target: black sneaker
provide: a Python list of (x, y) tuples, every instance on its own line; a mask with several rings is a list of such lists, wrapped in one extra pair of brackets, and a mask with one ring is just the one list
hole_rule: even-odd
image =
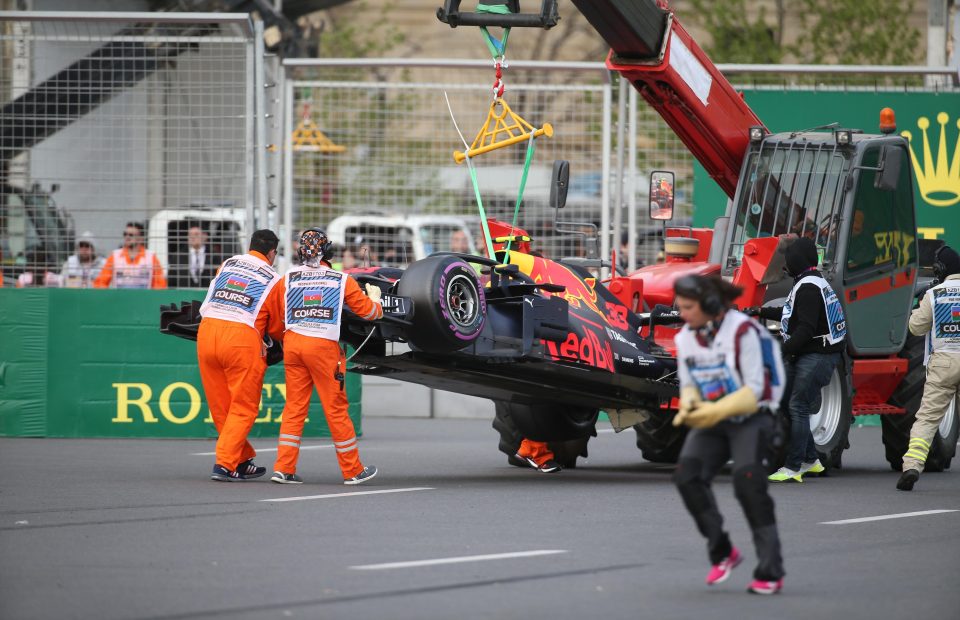
[(252, 458), (239, 464), (236, 471), (244, 475), (248, 479), (258, 478), (264, 475), (266, 471), (266, 467), (257, 466)]
[(915, 469), (909, 469), (903, 472), (897, 483), (896, 488), (903, 491), (911, 491), (918, 480), (920, 476), (920, 472)]
[(557, 473), (563, 468), (555, 460), (551, 459), (545, 462), (541, 465), (539, 465), (531, 458), (527, 457), (523, 457), (517, 453), (517, 458), (521, 458), (527, 462), (529, 466), (541, 473)]
[(541, 473), (555, 473), (560, 472), (562, 468), (559, 463), (552, 459), (550, 459), (538, 467), (537, 466), (537, 470)]
[(378, 469), (374, 466), (367, 466), (357, 475), (351, 478), (343, 480), (345, 485), (356, 485), (364, 483), (368, 481), (377, 475)]
[(271, 481), (283, 484), (302, 484), (303, 480), (295, 474), (291, 474), (275, 471), (271, 477)]
[(508, 464), (516, 467), (523, 468), (530, 468), (531, 466), (530, 462), (526, 459), (518, 454), (508, 455)]
[(231, 471), (218, 464), (215, 464), (211, 475), (211, 479), (217, 481), (235, 482), (240, 481), (244, 481), (248, 479), (248, 477), (238, 471)]

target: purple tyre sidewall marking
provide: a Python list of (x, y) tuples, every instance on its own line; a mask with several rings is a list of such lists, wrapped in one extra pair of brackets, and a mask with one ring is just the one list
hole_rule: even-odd
[(478, 296), (478, 318), (475, 328), (465, 333), (460, 331), (455, 320), (451, 317), (448, 305), (447, 286), (451, 271), (456, 268), (472, 271), (469, 265), (463, 262), (453, 262), (445, 268), (439, 279), (439, 288), (438, 292), (439, 308), (451, 332), (459, 339), (465, 341), (475, 340), (479, 335), (485, 322), (486, 305), (484, 292), (475, 279), (470, 279)]

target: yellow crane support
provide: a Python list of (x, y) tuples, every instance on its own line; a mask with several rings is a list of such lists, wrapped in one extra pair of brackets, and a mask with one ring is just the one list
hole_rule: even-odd
[(513, 112), (507, 103), (500, 97), (491, 102), (486, 121), (466, 153), (454, 150), (453, 157), (456, 163), (460, 164), (468, 157), (472, 158), (478, 155), (528, 140), (532, 134), (534, 138), (544, 135), (550, 138), (553, 134), (553, 129), (551, 123), (544, 123), (542, 127), (537, 129), (521, 117)]
[(291, 137), (293, 150), (298, 151), (334, 153), (341, 153), (346, 151), (346, 147), (342, 145), (338, 145), (325, 135), (309, 117), (304, 116), (293, 132)]

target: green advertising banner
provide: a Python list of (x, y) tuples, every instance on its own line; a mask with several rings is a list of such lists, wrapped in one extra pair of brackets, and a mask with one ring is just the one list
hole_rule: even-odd
[[(195, 343), (159, 333), (159, 305), (201, 298), (202, 290), (135, 290), (0, 289), (0, 436), (69, 437), (213, 437), (217, 435), (207, 409), (197, 365)], [(268, 368), (264, 381), (260, 412), (250, 437), (277, 437), (286, 393), (282, 363)], [(350, 418), (361, 433), (361, 377), (348, 372), (346, 382)], [(331, 436), (315, 391), (303, 436), (324, 437)]]
[[(807, 91), (760, 90), (743, 90), (746, 101), (771, 132), (799, 130), (838, 122), (840, 127), (861, 129), (866, 133), (879, 133), (879, 113), (882, 108), (889, 107), (895, 111), (899, 133), (909, 136), (914, 179), (918, 231), (921, 238), (944, 239), (950, 245), (960, 248), (960, 92)], [(725, 212), (727, 197), (713, 181), (702, 166), (696, 163), (694, 171), (694, 226), (712, 227), (716, 218)]]

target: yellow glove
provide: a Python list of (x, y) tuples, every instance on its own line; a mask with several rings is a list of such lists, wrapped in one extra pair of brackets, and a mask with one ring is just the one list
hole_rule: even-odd
[(679, 399), (680, 402), (678, 412), (672, 421), (673, 426), (681, 426), (686, 418), (702, 401), (699, 389), (693, 385), (689, 385), (681, 389)]
[(757, 399), (752, 389), (745, 386), (735, 391), (714, 402), (701, 403), (682, 419), (682, 423), (692, 428), (710, 428), (727, 418), (739, 415), (748, 415), (756, 412), (758, 404)]
[(382, 296), (382, 292), (380, 288), (371, 284), (365, 284), (365, 289), (368, 296), (372, 301), (376, 303), (380, 303)]

